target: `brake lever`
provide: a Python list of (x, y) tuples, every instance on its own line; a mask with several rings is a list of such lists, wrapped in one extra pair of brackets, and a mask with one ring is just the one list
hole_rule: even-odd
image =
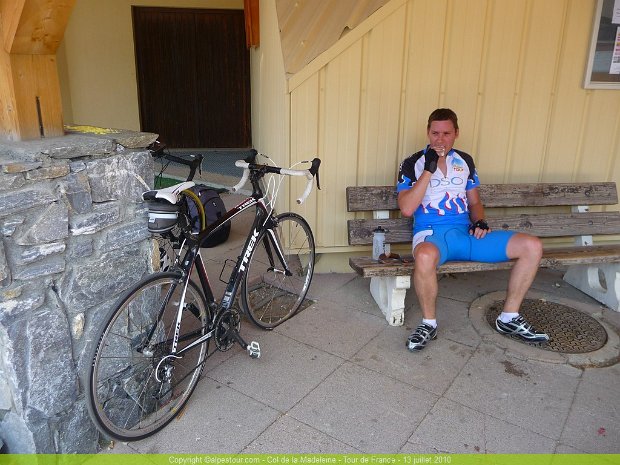
[(316, 177), (317, 184), (317, 188), (320, 190), (319, 166), (320, 166), (321, 162), (322, 161), (318, 158), (314, 158), (311, 163), (311, 166), (309, 170), (311, 174), (315, 177)]

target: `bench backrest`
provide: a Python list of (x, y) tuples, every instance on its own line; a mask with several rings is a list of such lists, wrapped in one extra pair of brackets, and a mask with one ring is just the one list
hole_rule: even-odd
[[(560, 237), (620, 234), (620, 212), (589, 212), (588, 206), (597, 205), (616, 205), (618, 201), (616, 185), (612, 182), (599, 183), (554, 183), (514, 184), (484, 184), (479, 187), (480, 195), (485, 208), (542, 207), (572, 206), (572, 212), (538, 212), (534, 214), (510, 214), (494, 215), (492, 211), (487, 211), (489, 225), (494, 229), (508, 229), (532, 234), (541, 237)], [(371, 211), (378, 212), (373, 219), (356, 219), (348, 221), (348, 237), (350, 245), (365, 245), (372, 244), (373, 231), (380, 226), (386, 229), (386, 242), (393, 243), (410, 242), (412, 237), (412, 218), (401, 218), (397, 203), (397, 197), (394, 186), (358, 186), (346, 188), (347, 206), (349, 212)]]

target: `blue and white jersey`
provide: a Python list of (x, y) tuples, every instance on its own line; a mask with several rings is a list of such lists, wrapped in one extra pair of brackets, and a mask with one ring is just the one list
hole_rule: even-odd
[[(414, 213), (414, 230), (425, 229), (433, 225), (452, 224), (470, 224), (466, 191), (478, 187), (480, 184), (472, 157), (466, 153), (452, 149), (446, 156), (447, 171), (445, 177), (439, 168), (432, 175), (431, 180), (421, 203)], [(397, 188), (397, 193), (412, 187), (424, 171), (425, 157), (427, 148), (408, 157), (400, 165)]]

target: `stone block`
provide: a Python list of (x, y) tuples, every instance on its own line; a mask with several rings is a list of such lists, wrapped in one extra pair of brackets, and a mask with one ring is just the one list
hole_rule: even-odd
[(36, 286), (30, 286), (25, 289), (23, 285), (17, 286), (14, 285), (12, 295), (7, 292), (5, 294), (6, 299), (0, 302), (0, 323), (8, 320), (13, 321), (22, 314), (29, 313), (41, 307), (45, 301), (44, 288)]
[(89, 213), (81, 215), (76, 215), (71, 218), (69, 222), (70, 231), (73, 236), (88, 235), (96, 233), (109, 226), (119, 223), (120, 219), (120, 210), (118, 205), (112, 204), (93, 205), (93, 211)]
[(92, 199), (88, 177), (84, 171), (81, 171), (76, 173), (72, 173), (66, 176), (59, 184), (58, 188), (60, 192), (67, 200), (73, 211), (79, 214), (90, 212), (92, 209)]
[(65, 242), (53, 242), (55, 243), (50, 243), (33, 246), (11, 247), (10, 252), (12, 256), (12, 263), (20, 266), (25, 265), (39, 261), (51, 255), (58, 254), (64, 252), (66, 247)]
[(44, 454), (50, 454), (55, 452), (55, 447), (53, 433), (50, 427), (51, 420), (41, 412), (36, 409), (31, 408), (27, 408), (23, 414), (29, 429), (33, 432), (34, 446), (37, 453)]
[(4, 242), (0, 240), (0, 283), (1, 283), (10, 276), (10, 271), (6, 258), (4, 247)]
[(74, 161), (69, 164), (71, 172), (74, 173), (80, 172), (86, 170), (86, 163), (82, 161)]
[(27, 188), (3, 194), (0, 198), (0, 217), (8, 215), (35, 207), (49, 204), (56, 201), (57, 199), (56, 195), (42, 187), (38, 187), (34, 188)]
[(82, 263), (72, 267), (70, 272), (66, 273), (59, 284), (59, 295), (71, 316), (90, 308), (109, 299), (114, 300), (125, 289), (139, 280), (146, 270), (146, 258), (140, 248), (132, 247), (126, 247), (117, 251), (102, 254), (100, 258), (89, 263)]
[(38, 168), (44, 165), (42, 161), (25, 162), (9, 161), (3, 161), (1, 167), (2, 165), (2, 172), (10, 174), (27, 172)]
[(87, 163), (87, 169), (91, 190), (91, 194), (94, 202), (103, 202), (113, 200), (120, 200), (124, 202), (141, 202), (141, 193), (150, 189), (153, 184), (153, 163), (151, 155), (146, 151), (140, 152), (128, 151), (122, 154), (102, 160), (94, 160)]
[(14, 160), (31, 161), (49, 160), (49, 158), (64, 159), (68, 159), (89, 156), (100, 156), (111, 153), (115, 150), (116, 143), (110, 139), (93, 137), (82, 135), (68, 135), (66, 136), (15, 142), (6, 142), (0, 143), (0, 155)]
[(0, 421), (0, 435), (5, 443), (9, 454), (31, 454), (36, 452), (33, 432), (29, 430), (28, 426), (22, 417), (13, 412), (8, 412)]
[(56, 178), (64, 176), (70, 172), (69, 167), (65, 164), (61, 165), (57, 165), (46, 167), (38, 168), (38, 169), (26, 172), (25, 175), (26, 179), (30, 181), (36, 181)]
[(106, 232), (106, 236), (100, 246), (100, 250), (104, 252), (124, 247), (124, 246), (150, 238), (151, 234), (147, 228), (147, 219), (145, 218), (129, 223), (125, 223), (109, 228)]
[(80, 400), (73, 407), (56, 426), (58, 433), (58, 448), (57, 452), (63, 454), (92, 454), (97, 453), (98, 440), (99, 434), (91, 420), (84, 400)]
[(68, 225), (69, 221), (68, 208), (63, 202), (53, 202), (40, 211), (30, 213), (18, 230), (14, 238), (16, 244), (21, 245), (35, 245), (50, 242), (54, 242), (66, 238), (69, 234)]
[(94, 251), (93, 239), (89, 237), (85, 236), (78, 236), (69, 241), (67, 249), (67, 257), (72, 259), (79, 258), (84, 258), (92, 255)]
[(19, 225), (23, 224), (25, 218), (21, 216), (12, 216), (7, 218), (2, 222), (0, 222), (0, 232), (4, 237), (8, 237), (12, 236), (16, 229)]
[(0, 173), (0, 191), (19, 189), (25, 184), (25, 180), (23, 175), (19, 173), (15, 174), (8, 174)]
[[(78, 381), (72, 357), (66, 355), (71, 353), (71, 341), (69, 325), (65, 316), (59, 308), (50, 305), (38, 311), (28, 321), (26, 328), (25, 340), (27, 357), (24, 361), (24, 366), (30, 383), (27, 392), (27, 405), (50, 417), (70, 408), (78, 397)], [(14, 345), (23, 341), (17, 339)]]
[(48, 276), (63, 272), (66, 265), (64, 256), (55, 256), (32, 264), (22, 266), (16, 265), (13, 271), (13, 280), (31, 280)]

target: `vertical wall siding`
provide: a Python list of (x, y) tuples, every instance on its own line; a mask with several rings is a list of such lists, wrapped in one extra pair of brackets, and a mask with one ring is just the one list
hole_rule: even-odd
[(329, 49), (322, 58), (327, 63), (301, 83), (291, 86), (291, 158), (295, 159), (315, 148), (324, 162), (321, 179), (324, 188), (310, 214), (318, 223), (316, 228), (317, 244), (325, 250), (338, 251), (347, 246), (346, 219), (354, 216), (346, 212), (345, 188), (350, 185), (394, 184), (399, 162), (426, 143), (425, 127), (428, 114), (439, 106), (449, 106), (458, 113), (461, 131), (456, 145), (474, 156), (483, 182), (620, 181), (620, 94), (619, 90), (584, 90), (582, 85), (596, 0), (392, 0), (393, 12), (365, 31), (346, 49), (337, 49), (329, 60)]

